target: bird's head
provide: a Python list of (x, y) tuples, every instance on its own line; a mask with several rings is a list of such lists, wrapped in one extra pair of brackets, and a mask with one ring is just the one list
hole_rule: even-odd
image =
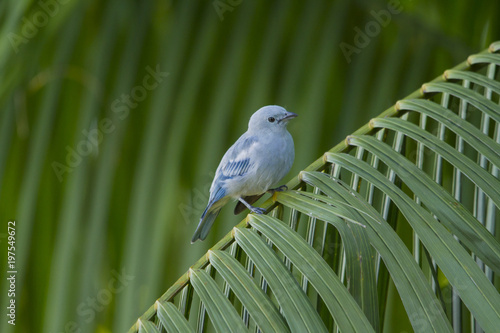
[(289, 120), (298, 116), (297, 114), (288, 111), (282, 107), (274, 105), (269, 105), (261, 108), (252, 115), (249, 122), (249, 131), (258, 131), (262, 130), (269, 131), (278, 131), (285, 130)]

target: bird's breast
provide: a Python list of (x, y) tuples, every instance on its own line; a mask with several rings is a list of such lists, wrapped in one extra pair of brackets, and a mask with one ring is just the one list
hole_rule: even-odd
[(243, 195), (254, 195), (263, 193), (269, 189), (274, 184), (280, 181), (289, 171), (293, 163), (294, 157), (294, 151), (293, 140), (288, 132), (285, 133), (289, 135), (266, 139), (264, 139), (256, 145), (252, 156), (256, 156), (253, 160), (254, 166), (251, 171), (245, 177), (244, 185), (241, 190)]
[(226, 195), (236, 199), (242, 196), (256, 195), (264, 193), (274, 184), (278, 183), (289, 171), (293, 163), (294, 157), (294, 146), (292, 136), (287, 132), (278, 134), (274, 133), (261, 135), (251, 146), (246, 155), (250, 160), (250, 164), (247, 171), (243, 175), (232, 177), (225, 179), (223, 185), (226, 191)]

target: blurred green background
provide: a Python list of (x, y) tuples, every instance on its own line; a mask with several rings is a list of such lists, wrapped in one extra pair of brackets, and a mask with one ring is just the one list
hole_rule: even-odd
[[(223, 210), (206, 241), (190, 245), (190, 239), (206, 203), (213, 174), (224, 152), (246, 129), (249, 116), (262, 105), (279, 104), (300, 115), (289, 127), (295, 141), (297, 159), (286, 181), (371, 118), (417, 88), (500, 38), (499, 1), (346, 1), (271, 1), (228, 0), (214, 1), (20, 0), (0, 2), (0, 224), (0, 267), (3, 277), (7, 269), (7, 221), (16, 220), (16, 327), (1, 321), (0, 332), (123, 332), (198, 258), (244, 216), (232, 216), (232, 206)], [(2, 310), (7, 303), (7, 281), (0, 281)]]

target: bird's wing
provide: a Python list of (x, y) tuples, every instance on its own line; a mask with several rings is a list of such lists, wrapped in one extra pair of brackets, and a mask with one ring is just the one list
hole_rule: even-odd
[(248, 172), (253, 163), (251, 159), (251, 151), (252, 147), (257, 141), (257, 137), (243, 135), (227, 152), (224, 156), (217, 170), (216, 177), (221, 181), (244, 175)]
[(221, 175), (223, 179), (225, 179), (232, 178), (237, 176), (241, 176), (247, 173), (249, 168), (250, 168), (251, 162), (249, 157), (243, 159), (237, 160), (228, 161), (221, 170)]
[(214, 203), (223, 198), (228, 193), (225, 193), (226, 188), (224, 183), (228, 180), (245, 175), (251, 167), (253, 163), (250, 157), (252, 146), (257, 140), (257, 138), (252, 136), (246, 136), (244, 133), (228, 150), (222, 159), (219, 165), (210, 190), (210, 194), (209, 203)]
[[(226, 153), (222, 159), (216, 172), (210, 191), (210, 196), (208, 204), (203, 214), (191, 242), (193, 243), (198, 239), (204, 240), (206, 236), (219, 212), (226, 196), (226, 192), (225, 181), (232, 178), (245, 175), (252, 165), (251, 156), (252, 145), (257, 142), (257, 138), (243, 134), (236, 142)], [(217, 204), (220, 200), (221, 202)]]
[(214, 192), (211, 192), (210, 199), (209, 197), (209, 202), (205, 211), (203, 214), (204, 215), (206, 214), (207, 210), (209, 210), (212, 205), (216, 202), (222, 199), (225, 195), (226, 194), (224, 189), (220, 186), (217, 186)]
[(206, 237), (213, 224), (215, 219), (218, 215), (221, 207), (216, 208), (212, 208), (213, 204), (225, 196), (225, 191), (220, 186), (216, 191), (216, 192), (211, 194), (211, 198), (207, 206), (200, 219), (199, 223), (190, 243), (194, 243), (198, 239), (204, 240)]

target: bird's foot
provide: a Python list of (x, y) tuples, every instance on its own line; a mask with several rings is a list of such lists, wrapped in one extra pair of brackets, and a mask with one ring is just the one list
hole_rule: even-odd
[(286, 185), (282, 185), (278, 187), (273, 189), (269, 189), (267, 192), (271, 194), (274, 194), (276, 192), (282, 192), (288, 190), (288, 187)]
[(261, 215), (259, 214), (264, 214), (266, 211), (266, 209), (257, 207), (253, 207), (253, 205), (250, 209), (253, 213), (257, 214)]

